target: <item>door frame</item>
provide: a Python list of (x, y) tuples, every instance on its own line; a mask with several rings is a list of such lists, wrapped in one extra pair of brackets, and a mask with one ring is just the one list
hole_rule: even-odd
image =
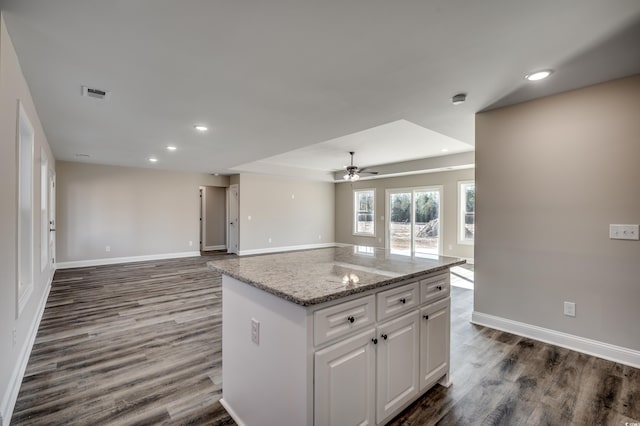
[(48, 263), (50, 274), (50, 281), (51, 281), (56, 270), (56, 264), (55, 260), (56, 256), (56, 175), (53, 169), (49, 168), (48, 175), (48, 198), (49, 196), (48, 205), (48, 211), (49, 217), (47, 218), (49, 233), (49, 238), (48, 245), (49, 243), (48, 256)]
[(432, 185), (428, 186), (389, 188), (385, 189), (385, 249), (390, 252), (391, 238), (391, 204), (388, 199), (392, 193), (404, 193), (409, 192), (411, 195), (411, 214), (410, 212), (411, 225), (410, 257), (415, 257), (415, 245), (414, 241), (415, 229), (415, 218), (414, 214), (415, 196), (415, 192), (433, 192), (437, 191), (439, 194), (439, 206), (438, 217), (439, 221), (438, 250), (437, 255), (442, 256), (443, 250), (443, 231), (444, 227), (443, 210), (443, 198), (444, 190), (443, 185)]
[[(231, 184), (227, 189), (227, 209), (226, 216), (227, 230), (226, 237), (227, 253), (239, 254), (239, 226), (240, 218), (239, 195), (239, 184)], [(237, 214), (235, 221), (235, 228), (232, 232), (231, 205), (234, 204), (236, 208)], [(231, 241), (232, 233), (235, 237), (236, 243), (235, 247), (232, 246)], [(235, 189), (236, 194), (237, 194), (235, 202), (232, 201), (232, 194)]]

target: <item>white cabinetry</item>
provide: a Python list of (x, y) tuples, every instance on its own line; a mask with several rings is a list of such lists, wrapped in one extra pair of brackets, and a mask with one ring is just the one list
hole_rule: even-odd
[(434, 384), (444, 375), (448, 373), (449, 369), (449, 359), (450, 347), (449, 343), (450, 335), (450, 297), (446, 299), (436, 302), (421, 309), (420, 314), (421, 319), (420, 330), (420, 390), (422, 391)]
[(419, 313), (417, 309), (413, 312), (382, 324), (378, 327), (377, 362), (377, 391), (376, 418), (379, 423), (413, 398), (418, 393), (419, 381)]
[[(268, 426), (322, 426), (383, 425), (417, 399), (436, 383), (449, 385), (449, 320), (450, 316), (449, 275), (440, 271), (434, 274), (426, 274), (317, 305), (302, 306), (256, 288), (227, 275), (223, 275), (223, 374), (224, 390), (221, 402), (238, 424)], [(252, 342), (250, 324), (259, 320), (261, 336), (258, 343)]]
[(332, 425), (342, 426), (384, 424), (441, 379), (448, 385), (450, 314), (449, 277), (447, 272), (380, 291), (314, 311), (314, 422), (315, 426)]
[(374, 425), (375, 403), (374, 391), (375, 387), (375, 347), (372, 341), (375, 337), (374, 328), (328, 347), (315, 353), (315, 423), (319, 425)]

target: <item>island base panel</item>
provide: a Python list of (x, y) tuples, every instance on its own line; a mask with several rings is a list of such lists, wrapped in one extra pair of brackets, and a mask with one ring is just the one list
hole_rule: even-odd
[[(312, 424), (313, 402), (309, 384), (312, 380), (312, 371), (309, 367), (308, 338), (308, 321), (306, 309), (224, 275), (223, 280), (223, 325), (222, 367), (223, 373), (223, 403), (238, 424), (253, 425), (296, 426)], [(259, 345), (253, 344), (251, 322), (253, 318), (260, 323)]]

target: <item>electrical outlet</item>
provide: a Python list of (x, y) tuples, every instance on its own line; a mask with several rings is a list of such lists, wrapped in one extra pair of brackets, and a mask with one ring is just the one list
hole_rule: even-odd
[(268, 243), (272, 243), (272, 238), (268, 238)]
[(111, 250), (111, 248), (108, 244), (105, 248), (106, 253), (107, 252), (110, 252)]
[(575, 303), (571, 302), (566, 302), (565, 300), (564, 305), (564, 315), (567, 316), (575, 317), (576, 315), (576, 310), (575, 312), (576, 306), (575, 308)]
[(191, 246), (193, 246), (193, 241), (188, 241), (188, 245)]
[(17, 332), (15, 328), (12, 331), (12, 340), (13, 346), (15, 346), (17, 342)]
[(609, 239), (632, 240), (640, 240), (639, 230), (640, 226), (631, 224), (609, 224)]
[(251, 340), (254, 344), (259, 345), (260, 335), (260, 325), (259, 321), (252, 317), (251, 322)]

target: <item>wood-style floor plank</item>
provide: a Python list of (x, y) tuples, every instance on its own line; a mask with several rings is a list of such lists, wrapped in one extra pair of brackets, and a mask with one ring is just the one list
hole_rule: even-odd
[(206, 268), (206, 262), (211, 256), (74, 269), (57, 271), (11, 421), (14, 425), (102, 424), (235, 424), (217, 401), (221, 396), (221, 277)]
[[(222, 393), (221, 348), (221, 276), (205, 267), (211, 256), (62, 270), (57, 272), (19, 394), (11, 425), (235, 425), (218, 401)], [(473, 291), (452, 286), (451, 327), (451, 388), (436, 386), (391, 421), (390, 425), (619, 425), (640, 421), (640, 370), (500, 331), (473, 325), (470, 321), (473, 304)], [(452, 275), (452, 281), (462, 279)]]

